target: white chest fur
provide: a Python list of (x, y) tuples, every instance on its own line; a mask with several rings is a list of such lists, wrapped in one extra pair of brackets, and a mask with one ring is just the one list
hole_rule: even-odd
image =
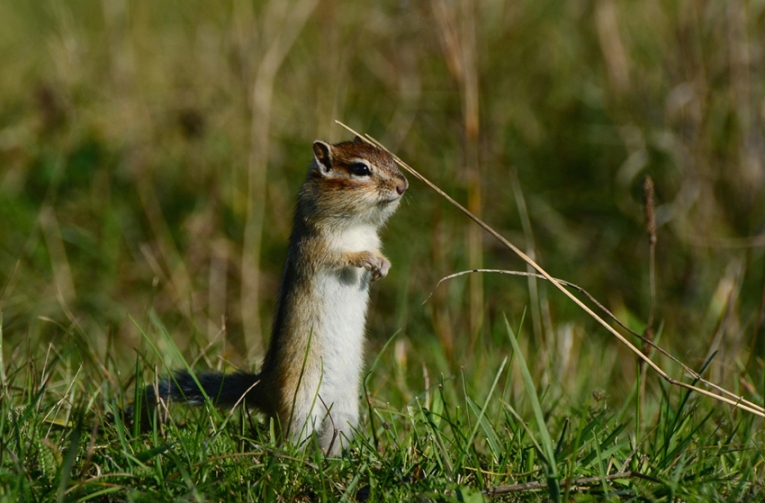
[[(332, 402), (339, 398), (338, 394), (347, 395), (349, 388), (356, 392), (362, 366), (366, 315), (369, 297), (370, 272), (358, 267), (348, 267), (338, 270), (323, 271), (317, 276), (316, 293), (323, 308), (318, 311), (320, 318), (318, 322), (317, 341), (324, 367), (321, 390), (322, 397), (325, 401)], [(380, 244), (376, 229), (370, 226), (361, 226), (343, 230), (330, 238), (331, 247), (340, 252), (367, 251), (377, 250)]]
[(379, 249), (380, 245), (380, 240), (377, 233), (377, 229), (373, 226), (363, 225), (343, 229), (332, 233), (329, 237), (330, 247), (336, 251), (343, 252), (373, 251)]

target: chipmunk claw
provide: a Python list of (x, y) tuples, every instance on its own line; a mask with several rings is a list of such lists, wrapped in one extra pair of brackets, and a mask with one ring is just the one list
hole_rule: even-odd
[(391, 266), (391, 264), (389, 260), (383, 256), (378, 254), (374, 254), (370, 252), (368, 256), (364, 260), (362, 264), (363, 268), (371, 272), (371, 281), (376, 281), (387, 276)]

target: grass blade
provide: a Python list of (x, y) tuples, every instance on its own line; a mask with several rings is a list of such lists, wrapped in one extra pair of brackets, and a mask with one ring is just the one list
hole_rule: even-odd
[(542, 451), (545, 458), (549, 492), (552, 500), (558, 502), (560, 501), (560, 491), (557, 466), (554, 453), (555, 447), (551, 436), (545, 422), (544, 417), (533, 379), (527, 366), (523, 355), (520, 350), (517, 339), (506, 317), (504, 319), (507, 332), (523, 378), (526, 391), (532, 407), (539, 432)]
[(504, 369), (507, 362), (507, 357), (505, 357), (502, 362), (490, 389), (483, 407), (482, 407), (470, 434), (465, 443), (465, 449), (461, 451), (460, 456), (455, 466), (460, 466), (464, 458), (465, 454), (471, 446), (480, 427), (484, 416), (492, 397), (499, 379)]

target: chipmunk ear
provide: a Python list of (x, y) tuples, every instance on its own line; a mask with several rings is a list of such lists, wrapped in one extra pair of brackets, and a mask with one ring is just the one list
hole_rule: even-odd
[(361, 137), (357, 136), (356, 135), (352, 143), (365, 143), (363, 139)]
[(314, 157), (322, 174), (326, 174), (332, 169), (331, 158), (331, 148), (326, 142), (316, 140), (313, 144)]

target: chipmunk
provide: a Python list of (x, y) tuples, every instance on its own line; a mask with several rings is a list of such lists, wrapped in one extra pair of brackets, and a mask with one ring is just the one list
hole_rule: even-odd
[(196, 379), (185, 370), (161, 380), (157, 390), (147, 387), (147, 403), (156, 404), (156, 396), (200, 404), (208, 397), (219, 407), (232, 407), (241, 401), (277, 420), (284, 437), (299, 445), (314, 435), (320, 448), (330, 456), (338, 455), (348, 444), (357, 425), (365, 327), (370, 283), (387, 276), (391, 263), (381, 254), (378, 230), (394, 212), (408, 187), (407, 181), (388, 153), (357, 139), (332, 145), (321, 141), (313, 142), (314, 159), (300, 191), (268, 349), (259, 374), (240, 372), (225, 374), (214, 372), (196, 372)]

